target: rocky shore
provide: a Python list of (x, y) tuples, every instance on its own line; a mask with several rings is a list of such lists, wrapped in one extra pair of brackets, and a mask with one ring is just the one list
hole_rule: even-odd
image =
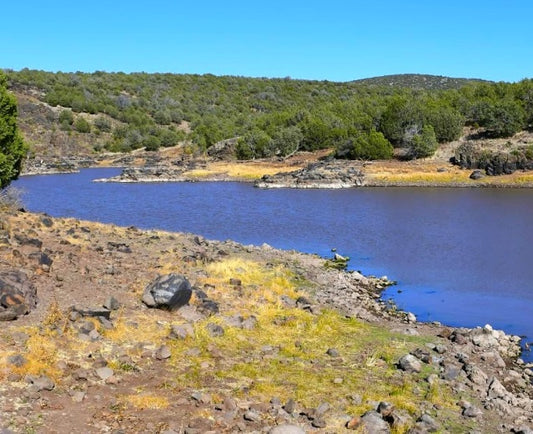
[(74, 432), (204, 433), (259, 432), (281, 433), (404, 432), (532, 433), (533, 421), (533, 368), (519, 359), (519, 339), (487, 326), (472, 329), (452, 328), (437, 324), (419, 323), (411, 313), (399, 312), (380, 299), (380, 292), (390, 281), (335, 269), (324, 258), (260, 246), (244, 246), (230, 241), (213, 242), (194, 235), (141, 230), (25, 213), (3, 214), (0, 241), (0, 317), (3, 321), (0, 345), (0, 428), (5, 432), (69, 433)]
[(323, 188), (327, 189), (350, 188), (365, 185), (365, 177), (362, 163), (356, 162), (339, 161), (332, 160), (330, 161), (321, 161), (310, 164), (306, 167), (296, 171), (285, 173), (279, 173), (271, 176), (266, 175), (254, 184), (260, 188)]

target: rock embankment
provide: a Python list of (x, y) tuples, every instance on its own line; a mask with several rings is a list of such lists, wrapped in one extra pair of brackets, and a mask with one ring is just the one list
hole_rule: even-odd
[(260, 188), (317, 188), (334, 189), (355, 187), (364, 185), (364, 174), (362, 169), (363, 165), (358, 162), (337, 161), (331, 160), (329, 161), (321, 161), (310, 164), (305, 168), (296, 171), (264, 176), (254, 184)]

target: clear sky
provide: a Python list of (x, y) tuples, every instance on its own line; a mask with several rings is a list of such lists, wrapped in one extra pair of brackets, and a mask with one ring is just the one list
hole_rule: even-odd
[(24, 68), (71, 72), (78, 71), (168, 72), (263, 77), (283, 77), (343, 81), (400, 73), (418, 73), (513, 82), (533, 77), (533, 0), (406, 0), (331, 0), (321, 1), (261, 0), (191, 0), (187, 1), (153, 0), (95, 0), (91, 1), (59, 0), (20, 0), (2, 2), (1, 19), (0, 68), (20, 69)]

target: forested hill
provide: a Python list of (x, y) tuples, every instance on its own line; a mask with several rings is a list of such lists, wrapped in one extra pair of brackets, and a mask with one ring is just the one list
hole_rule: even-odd
[(533, 80), (524, 80), (518, 83), (497, 83), (419, 75), (394, 76), (342, 83), (334, 82), (205, 75), (132, 73), (54, 73), (24, 69), (20, 71), (6, 71), (9, 86), (18, 98), (21, 129), (36, 154), (112, 151), (128, 151), (140, 148), (152, 150), (179, 144), (188, 153), (210, 152), (215, 143), (234, 137), (232, 154), (242, 159), (289, 155), (299, 150), (335, 149), (338, 157), (371, 159), (392, 157), (394, 147), (405, 148), (412, 158), (430, 155), (439, 144), (457, 139), (466, 125), (481, 129), (484, 134), (496, 137), (508, 136), (533, 125)]
[(420, 74), (398, 74), (394, 75), (389, 75), (356, 80), (352, 82), (356, 84), (381, 86), (400, 87), (422, 90), (437, 90), (458, 89), (466, 85), (485, 82), (489, 84), (489, 81), (479, 79), (457, 78), (443, 76)]

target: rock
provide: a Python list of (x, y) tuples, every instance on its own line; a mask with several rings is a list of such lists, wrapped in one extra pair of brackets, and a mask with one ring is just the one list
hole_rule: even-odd
[(82, 320), (84, 321), (79, 321), (76, 325), (76, 327), (80, 333), (89, 335), (88, 334), (94, 330), (95, 330), (95, 325), (92, 321), (88, 320)]
[(469, 178), (473, 180), (478, 180), (484, 177), (484, 175), (482, 171), (480, 170), (475, 170), (470, 174)]
[(14, 355), (12, 355), (7, 358), (7, 362), (11, 365), (18, 367), (19, 367), (23, 366), (26, 362), (26, 360), (22, 355), (18, 354)]
[(473, 364), (469, 363), (468, 363), (464, 365), (464, 369), (466, 373), (469, 380), (478, 385), (485, 385), (487, 382), (488, 378), (486, 374), (478, 367)]
[[(422, 430), (419, 432), (435, 432), (439, 430), (440, 428), (439, 424), (429, 415), (427, 414), (423, 414), (417, 421), (415, 425), (415, 430), (417, 429)], [(417, 432), (419, 431), (414, 431)]]
[(361, 422), (360, 426), (363, 426), (366, 432), (376, 434), (387, 434), (391, 432), (389, 424), (382, 418), (380, 414), (375, 411), (369, 411), (362, 416), (360, 420)]
[(73, 401), (73, 402), (80, 403), (85, 399), (86, 393), (82, 391), (75, 391), (72, 395), (71, 397)]
[(216, 302), (212, 300), (208, 299), (202, 299), (202, 303), (198, 306), (198, 311), (203, 314), (207, 316), (209, 316), (215, 314), (219, 312), (219, 304)]
[(325, 421), (324, 420), (320, 418), (315, 418), (311, 423), (312, 426), (316, 428), (325, 428), (327, 425)]
[(411, 354), (407, 354), (400, 358), (398, 365), (400, 369), (401, 369), (407, 372), (413, 373), (418, 373), (420, 372), (422, 368), (421, 361), (416, 357)]
[(240, 286), (242, 285), (242, 281), (240, 279), (236, 278), (230, 278), (229, 283), (231, 285), (236, 286)]
[(408, 311), (406, 318), (409, 323), (416, 323), (417, 319), (415, 315), (413, 313), (409, 312)]
[(269, 434), (305, 434), (305, 430), (302, 428), (296, 425), (286, 424), (282, 424), (284, 425), (279, 425), (273, 428), (269, 431)]
[(114, 370), (108, 367), (102, 367), (95, 370), (96, 374), (100, 379), (101, 379), (105, 381), (114, 375)]
[(339, 355), (340, 355), (338, 350), (334, 348), (329, 348), (325, 353), (331, 357), (335, 357), (333, 358), (339, 357)]
[(172, 311), (188, 304), (192, 294), (192, 289), (190, 283), (184, 276), (176, 274), (170, 274), (168, 275), (160, 276), (147, 286), (143, 295), (142, 300), (146, 305), (150, 307), (170, 310)]
[(386, 402), (383, 401), (379, 403), (377, 410), (380, 415), (385, 419), (391, 415), (395, 409), (393, 404)]
[(15, 319), (18, 317), (26, 314), (37, 305), (37, 294), (36, 289), (30, 281), (25, 273), (18, 271), (10, 271), (0, 273), (0, 320), (6, 321)]
[(466, 417), (473, 418), (475, 418), (483, 416), (483, 412), (478, 408), (474, 406), (471, 405), (463, 409), (462, 415)]
[(157, 349), (155, 353), (155, 358), (158, 360), (163, 360), (167, 359), (171, 357), (171, 352), (170, 348), (166, 345), (163, 345)]
[(110, 320), (111, 316), (111, 312), (110, 310), (98, 307), (96, 308), (85, 307), (75, 306), (71, 306), (71, 312), (75, 312), (84, 317), (90, 317), (94, 318), (103, 317)]
[(261, 417), (259, 413), (253, 410), (249, 410), (245, 412), (243, 416), (244, 420), (251, 422), (255, 422), (257, 423), (261, 422)]
[(120, 304), (118, 300), (115, 297), (111, 296), (107, 298), (103, 305), (104, 308), (109, 310), (112, 311), (117, 310), (120, 308)]
[(224, 335), (224, 330), (220, 325), (212, 323), (208, 323), (206, 327), (210, 336), (213, 337), (219, 337)]
[(188, 337), (194, 337), (194, 328), (189, 324), (182, 324), (178, 325), (173, 325), (171, 326), (171, 330), (169, 336), (170, 338), (181, 339), (185, 339)]
[(49, 271), (53, 261), (52, 260), (48, 254), (43, 252), (33, 252), (28, 255), (28, 259), (35, 261), (45, 271)]
[(296, 403), (294, 399), (290, 398), (282, 408), (288, 413), (291, 414), (295, 411), (296, 407)]
[(45, 390), (50, 391), (54, 389), (55, 385), (55, 383), (48, 377), (44, 375), (37, 377), (31, 376), (28, 378), (31, 384), (35, 386), (36, 390), (39, 391)]

